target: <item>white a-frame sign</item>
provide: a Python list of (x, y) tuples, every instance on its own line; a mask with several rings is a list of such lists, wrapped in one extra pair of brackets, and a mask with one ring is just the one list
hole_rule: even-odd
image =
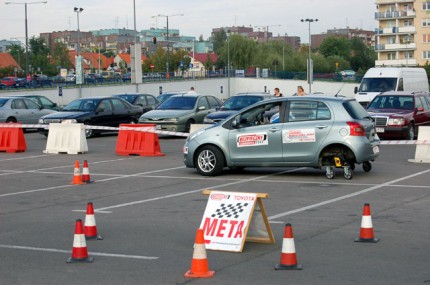
[(231, 192), (204, 190), (203, 194), (209, 195), (208, 201), (200, 227), (204, 231), (205, 243), (206, 249), (237, 252), (242, 252), (245, 241), (265, 243), (276, 243), (263, 205), (262, 198), (268, 198), (268, 193), (253, 193)]

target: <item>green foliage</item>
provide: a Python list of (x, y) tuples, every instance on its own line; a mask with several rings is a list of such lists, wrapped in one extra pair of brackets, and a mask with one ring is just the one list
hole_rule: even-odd
[(331, 56), (337, 55), (342, 57), (346, 59), (348, 61), (351, 56), (351, 41), (345, 38), (341, 37), (332, 36), (325, 39), (321, 44), (319, 48), (319, 53), (326, 57)]

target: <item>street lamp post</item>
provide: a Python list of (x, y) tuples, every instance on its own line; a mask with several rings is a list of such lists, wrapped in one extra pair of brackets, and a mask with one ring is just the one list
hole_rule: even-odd
[(227, 33), (227, 49), (228, 61), (227, 65), (228, 87), (228, 99), (230, 96), (230, 46), (230, 30), (228, 30)]
[(152, 16), (152, 18), (161, 17), (165, 17), (167, 22), (167, 34), (166, 39), (167, 43), (166, 64), (166, 77), (169, 78), (169, 52), (170, 54), (169, 47), (169, 17), (180, 16), (184, 16), (184, 14), (165, 15), (164, 15), (158, 14), (160, 15)]
[(311, 57), (311, 34), (310, 25), (312, 22), (316, 22), (319, 20), (317, 19), (301, 19), (301, 22), (308, 22), (308, 26), (309, 42), (309, 52), (307, 66), (307, 79), (309, 86), (309, 93), (312, 93), (311, 86), (313, 82), (313, 65)]
[(78, 13), (77, 14), (77, 47), (76, 49), (77, 55), (75, 63), (75, 76), (76, 84), (82, 84), (82, 60), (80, 54), (80, 32), (79, 19), (79, 15), (84, 9), (82, 8), (74, 7), (74, 12)]
[(25, 69), (26, 78), (28, 77), (29, 65), (28, 43), (28, 29), (27, 10), (27, 5), (34, 4), (45, 4), (48, 2), (46, 1), (38, 1), (36, 2), (5, 2), (5, 4), (15, 4), (24, 5), (25, 7), (25, 38), (26, 44), (25, 42), (26, 61), (26, 71)]

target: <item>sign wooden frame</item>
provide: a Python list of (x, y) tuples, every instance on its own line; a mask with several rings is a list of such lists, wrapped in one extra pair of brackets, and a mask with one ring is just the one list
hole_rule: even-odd
[[(207, 249), (212, 250), (220, 250), (227, 251), (242, 252), (245, 241), (252, 242), (275, 244), (275, 239), (267, 217), (267, 214), (262, 199), (269, 197), (268, 193), (248, 193), (256, 195), (256, 199), (253, 203), (251, 212), (244, 229), (242, 242), (239, 250), (217, 249), (211, 248), (207, 244)], [(202, 194), (209, 195), (213, 192), (229, 194), (236, 194), (240, 195), (242, 193), (240, 192), (218, 191), (214, 190), (207, 190), (202, 190)], [(208, 201), (209, 206), (210, 201)]]

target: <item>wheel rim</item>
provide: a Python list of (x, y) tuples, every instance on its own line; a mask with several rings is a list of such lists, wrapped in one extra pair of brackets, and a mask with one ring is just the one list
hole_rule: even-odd
[(93, 134), (93, 130), (91, 129), (85, 129), (85, 134), (87, 138), (91, 137)]
[(414, 127), (412, 126), (410, 126), (409, 131), (409, 140), (413, 140), (415, 135), (414, 131)]
[(212, 152), (208, 150), (205, 150), (201, 152), (198, 157), (198, 165), (199, 167), (202, 171), (207, 173), (212, 171), (215, 167), (216, 163), (216, 158), (213, 152)]

